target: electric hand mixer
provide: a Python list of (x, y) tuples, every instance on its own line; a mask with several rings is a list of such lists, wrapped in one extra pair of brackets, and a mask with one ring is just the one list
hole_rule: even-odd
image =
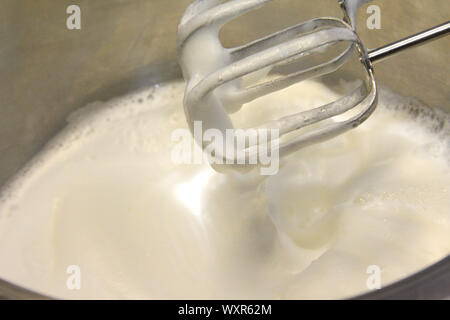
[[(328, 74), (338, 70), (348, 61), (352, 53), (356, 51), (367, 75), (366, 81), (359, 87), (348, 95), (332, 103), (285, 117), (278, 120), (272, 120), (257, 128), (275, 129), (279, 131), (279, 138), (303, 128), (316, 124), (313, 129), (277, 144), (279, 155), (284, 156), (305, 146), (327, 140), (358, 126), (368, 119), (375, 109), (378, 101), (378, 91), (373, 69), (373, 64), (401, 51), (448, 34), (450, 29), (450, 21), (376, 50), (368, 50), (357, 34), (356, 25), (356, 14), (358, 9), (369, 0), (338, 0), (345, 14), (344, 19), (326, 17), (309, 20), (240, 47), (228, 49), (223, 47), (219, 39), (219, 32), (224, 24), (252, 10), (259, 8), (271, 0), (197, 0), (187, 8), (179, 26), (178, 39), (179, 59), (187, 85), (184, 102), (185, 112), (190, 129), (194, 131), (194, 121), (201, 121), (206, 129), (213, 128), (223, 131), (234, 128), (228, 114), (238, 111), (243, 105), (255, 99), (290, 86), (298, 82)], [(324, 63), (288, 74), (275, 79), (262, 81), (273, 67), (288, 63), (317, 52), (337, 43), (347, 43), (346, 49), (338, 55)], [(258, 144), (245, 146), (245, 149), (231, 155), (216, 153), (215, 156), (223, 159), (223, 163), (244, 163)], [(344, 121), (328, 122), (324, 120), (343, 114), (352, 109), (358, 110), (357, 114)], [(244, 86), (244, 77), (253, 79), (254, 85)], [(197, 142), (205, 149), (205, 144), (199, 139)]]

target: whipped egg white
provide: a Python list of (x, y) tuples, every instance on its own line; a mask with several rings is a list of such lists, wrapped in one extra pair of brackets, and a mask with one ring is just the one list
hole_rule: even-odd
[[(385, 89), (380, 90), (380, 107), (364, 125), (332, 140), (303, 149), (281, 160), (279, 174), (263, 178), (256, 172), (219, 174), (206, 163), (176, 165), (171, 160), (171, 152), (176, 143), (170, 139), (174, 130), (187, 127), (182, 104), (184, 83), (171, 82), (109, 101), (90, 104), (69, 117), (67, 126), (14, 178), (2, 189), (0, 201), (0, 277), (38, 292), (57, 298), (234, 299), (284, 299), (345, 298), (367, 291), (368, 267), (380, 267), (382, 286), (410, 275), (447, 256), (450, 252), (449, 142), (447, 116), (424, 106), (412, 99), (401, 97)], [(338, 95), (318, 82), (306, 81), (248, 104), (231, 117), (236, 127), (256, 125), (266, 120), (335, 101)], [(81, 280), (79, 290), (70, 290), (67, 285), (69, 266), (79, 266)]]

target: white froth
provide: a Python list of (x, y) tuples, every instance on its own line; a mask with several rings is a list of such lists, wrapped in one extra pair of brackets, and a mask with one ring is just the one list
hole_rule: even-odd
[[(401, 97), (387, 90), (382, 90), (379, 110), (361, 127), (333, 140), (301, 150), (282, 161), (279, 175), (264, 179), (251, 175), (221, 175), (206, 165), (173, 165), (170, 155), (174, 144), (171, 140), (173, 130), (186, 127), (182, 104), (184, 84), (176, 81), (107, 102), (93, 103), (69, 116), (67, 127), (46, 146), (2, 191), (0, 205), (0, 277), (49, 295), (68, 298), (342, 298), (366, 291), (367, 266), (380, 265), (384, 285), (417, 271), (450, 254), (449, 140), (447, 116), (424, 106), (415, 100)], [(336, 99), (337, 95), (319, 83), (308, 81), (250, 103), (232, 117), (237, 127), (248, 127), (266, 120), (324, 104)], [(68, 265), (80, 265), (82, 274), (82, 290), (70, 291), (66, 286)]]

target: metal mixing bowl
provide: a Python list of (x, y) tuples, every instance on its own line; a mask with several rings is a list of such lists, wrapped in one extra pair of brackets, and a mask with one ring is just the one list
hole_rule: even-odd
[[(0, 8), (0, 185), (2, 185), (43, 146), (45, 142), (63, 127), (67, 115), (91, 101), (109, 99), (150, 84), (181, 77), (176, 60), (176, 32), (179, 19), (190, 0), (1, 0)], [(450, 111), (449, 75), (450, 71), (449, 56), (450, 42), (448, 38), (410, 51), (376, 66), (376, 76), (380, 83), (403, 95), (416, 97), (430, 106)], [(365, 8), (361, 10), (359, 18), (361, 37), (369, 47), (376, 47), (448, 20), (450, 15), (450, 2), (446, 0), (414, 0), (392, 1), (381, 0), (373, 2), (381, 7), (382, 30), (369, 30), (364, 27), (367, 16)], [(278, 0), (262, 9), (228, 25), (222, 34), (224, 41), (231, 44), (244, 42), (312, 17), (342, 15), (336, 0)], [(450, 298), (450, 256), (439, 263), (411, 277), (378, 291), (370, 293), (361, 298)], [(41, 296), (0, 280), (0, 296), (7, 298), (32, 298)], [(81, 6), (82, 30), (67, 30), (66, 25), (66, 7), (75, 3)]]

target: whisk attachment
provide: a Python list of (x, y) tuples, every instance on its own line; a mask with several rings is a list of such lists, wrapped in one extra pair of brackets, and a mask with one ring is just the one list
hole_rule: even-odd
[[(229, 115), (241, 109), (244, 104), (307, 79), (315, 78), (337, 71), (350, 59), (355, 49), (364, 68), (366, 77), (362, 84), (348, 95), (338, 100), (323, 106), (294, 114), (275, 120), (271, 120), (253, 129), (276, 130), (279, 134), (262, 139), (253, 139), (239, 149), (229, 153), (229, 145), (236, 150), (235, 137), (227, 141), (225, 148), (214, 151), (214, 156), (218, 163), (238, 165), (245, 163), (262, 148), (274, 150), (282, 157), (303, 147), (332, 138), (360, 125), (369, 118), (376, 108), (378, 99), (378, 90), (368, 49), (364, 45), (356, 32), (355, 10), (368, 0), (339, 0), (346, 14), (344, 19), (325, 17), (308, 20), (242, 46), (231, 48), (225, 48), (219, 39), (219, 32), (226, 23), (248, 12), (259, 8), (272, 0), (232, 0), (225, 2), (218, 0), (197, 0), (188, 7), (179, 25), (178, 38), (178, 54), (184, 77), (187, 83), (184, 101), (185, 114), (191, 131), (194, 131), (195, 122), (201, 122), (205, 129), (217, 129), (226, 137), (226, 131), (235, 130)], [(324, 50), (328, 47), (342, 42), (347, 45), (340, 54), (318, 65), (286, 74), (274, 79), (266, 76), (276, 67), (290, 63)], [(343, 121), (323, 121), (345, 113), (353, 109), (358, 110), (357, 114)], [(316, 124), (311, 130), (294, 135), (289, 134)], [(208, 147), (199, 137), (194, 137), (203, 148)]]

